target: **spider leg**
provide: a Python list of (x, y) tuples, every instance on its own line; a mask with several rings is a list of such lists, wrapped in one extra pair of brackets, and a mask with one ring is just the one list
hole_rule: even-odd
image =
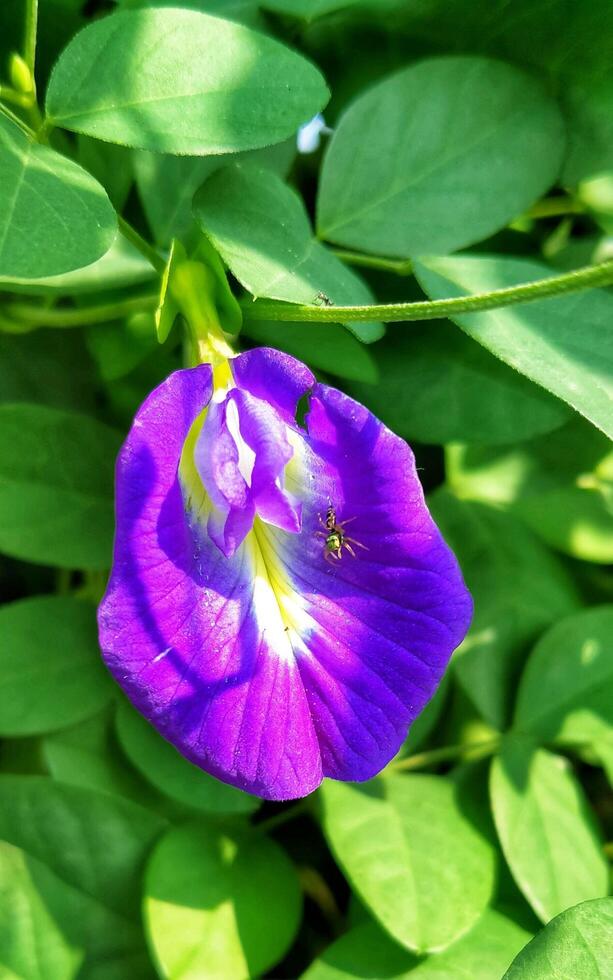
[(315, 536), (324, 537), (322, 538), (327, 538), (329, 532), (326, 532), (317, 530), (314, 533)]
[(318, 520), (320, 524), (322, 527), (327, 529), (328, 530), (327, 524), (324, 521), (321, 516), (321, 514), (318, 514)]
[(365, 550), (370, 550), (369, 548), (357, 540), (351, 537), (345, 536), (344, 540), (346, 544), (348, 541), (355, 545)]
[(341, 560), (342, 556), (342, 553), (341, 546), (339, 546), (337, 552), (336, 551), (336, 556), (338, 560)]
[(343, 527), (347, 524), (357, 519), (357, 517), (355, 516), (348, 519), (342, 521), (338, 523), (338, 526), (342, 528)]
[(344, 546), (349, 553), (353, 558), (356, 558), (356, 555), (350, 544), (347, 543), (347, 538), (345, 538), (344, 542)]

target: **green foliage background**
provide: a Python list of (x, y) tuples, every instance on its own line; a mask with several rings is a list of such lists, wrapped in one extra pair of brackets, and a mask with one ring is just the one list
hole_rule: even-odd
[[(162, 0), (39, 0), (15, 0), (0, 6), (0, 622), (0, 977), (23, 980), (240, 980), (251, 977), (575, 980), (613, 978), (613, 901), (609, 896), (613, 829), (613, 292), (613, 152), (613, 0), (186, 0), (172, 8)], [(361, 400), (414, 447), (433, 514), (458, 556), (475, 601), (475, 620), (440, 690), (410, 732), (402, 752), (375, 781), (362, 785), (329, 783), (300, 804), (272, 806), (224, 785), (187, 763), (124, 700), (101, 666), (94, 622), (113, 547), (113, 460), (137, 407), (154, 385), (183, 363), (183, 320), (212, 310), (240, 346), (271, 344), (305, 360), (321, 377)], [(314, 301), (319, 292), (343, 308), (473, 296), (593, 265), (602, 288), (573, 291), (567, 277), (555, 297), (474, 312), (461, 304), (451, 318), (404, 320), (404, 311), (340, 315)], [(207, 297), (161, 287), (188, 254), (211, 272)], [(330, 132), (313, 154), (296, 155), (295, 130), (323, 108)], [(279, 301), (309, 306), (298, 323)]]

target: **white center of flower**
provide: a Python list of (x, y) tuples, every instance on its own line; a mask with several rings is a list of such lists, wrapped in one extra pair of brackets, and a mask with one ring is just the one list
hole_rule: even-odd
[(255, 452), (246, 444), (241, 435), (240, 431), (238, 410), (234, 401), (230, 401), (227, 406), (226, 417), (226, 421), (227, 427), (236, 445), (238, 453), (238, 468), (240, 473), (248, 486), (251, 487), (251, 481), (255, 460)]

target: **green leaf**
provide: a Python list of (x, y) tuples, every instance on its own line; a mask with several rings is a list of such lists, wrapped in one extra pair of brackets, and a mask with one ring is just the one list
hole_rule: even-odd
[(487, 449), (471, 446), (451, 446), (447, 455), (449, 481), (459, 496), (485, 500), (509, 509), (523, 520), (549, 544), (577, 558), (602, 563), (613, 562), (613, 454), (608, 438), (577, 415), (570, 422), (554, 433), (508, 449)]
[(0, 607), (0, 632), (4, 638), (0, 658), (0, 735), (8, 737), (32, 735), (67, 727), (98, 711), (112, 696), (112, 687), (109, 676), (102, 666), (97, 641), (95, 608), (87, 602), (68, 597), (42, 596), (23, 599)]
[(324, 159), (317, 208), (318, 235), (343, 246), (400, 257), (449, 252), (489, 237), (538, 199), (556, 179), (563, 155), (564, 129), (559, 111), (536, 79), (509, 65), (479, 57), (448, 57), (425, 60), (393, 74), (359, 96), (341, 118)]
[(455, 440), (484, 443), (506, 443), (548, 431), (563, 423), (571, 412), (565, 405), (503, 364), (465, 336), (450, 323), (433, 321), (426, 324), (389, 324), (385, 339), (372, 348), (372, 355), (383, 384), (349, 385), (350, 393), (364, 403), (395, 432), (409, 440), (443, 444)]
[(66, 886), (44, 866), (10, 844), (0, 841), (0, 975), (7, 980), (70, 980), (77, 975), (83, 956), (82, 951), (75, 947), (74, 938), (64, 934), (60, 924), (67, 911), (79, 913)]
[(566, 910), (556, 917), (521, 951), (505, 974), (502, 980), (533, 980), (552, 977), (576, 980), (611, 980), (611, 937), (613, 933), (613, 898), (602, 898), (584, 902)]
[(475, 604), (473, 621), (468, 635), (456, 654), (455, 671), (462, 686), (483, 717), (496, 728), (503, 729), (509, 720), (518, 674), (526, 650), (543, 630), (560, 617), (575, 611), (579, 605), (578, 595), (570, 577), (556, 557), (527, 529), (513, 516), (479, 503), (459, 500), (447, 491), (440, 490), (429, 497), (430, 509), (444, 536), (456, 553)]
[(78, 150), (78, 161), (106, 190), (112, 203), (118, 211), (122, 210), (127, 200), (134, 177), (131, 152), (123, 147), (108, 143), (104, 143), (86, 136), (80, 135), (77, 140)]
[(58, 408), (89, 410), (93, 408), (95, 375), (92, 363), (80, 333), (72, 331), (70, 344), (66, 344), (66, 334), (61, 330), (46, 330), (20, 335), (9, 335), (0, 333), (0, 403), (36, 402)]
[[(359, 277), (314, 238), (303, 200), (273, 172), (251, 165), (235, 164), (215, 173), (194, 196), (194, 213), (201, 227), (236, 277), (254, 297), (262, 296), (291, 302), (314, 304), (320, 293), (333, 303), (353, 305), (373, 303), (372, 293)], [(363, 341), (370, 342), (382, 336), (383, 325), (374, 323), (352, 323), (347, 326)]]
[(310, 22), (340, 10), (358, 6), (369, 6), (365, 0), (263, 0), (261, 6), (266, 10), (289, 15)]
[(528, 660), (519, 687), (514, 723), (516, 729), (527, 732), (546, 742), (555, 741), (562, 743), (589, 743), (613, 734), (613, 604), (583, 610), (553, 625), (538, 642)]
[(13, 292), (47, 296), (86, 294), (132, 286), (151, 281), (156, 277), (156, 273), (149, 262), (131, 245), (122, 236), (118, 236), (109, 249), (99, 260), (81, 269), (55, 276), (28, 279), (0, 277), (0, 288), (7, 289)]
[(541, 920), (545, 922), (566, 908), (587, 899), (608, 894), (609, 876), (600, 833), (581, 787), (574, 775), (567, 760), (536, 747), (530, 739), (511, 735), (504, 742), (499, 756), (494, 759), (491, 772), (491, 798), (496, 827), (505, 856), (517, 884)]
[(376, 977), (388, 980), (408, 980), (417, 961), (416, 957), (405, 949), (395, 943), (383, 929), (375, 922), (367, 922), (353, 928), (327, 947), (303, 974), (301, 980), (344, 980), (348, 978)]
[(332, 323), (292, 323), (286, 322), (247, 320), (242, 334), (262, 346), (270, 346), (283, 351), (303, 361), (313, 368), (346, 380), (359, 381), (374, 385), (379, 381), (380, 376), (373, 354), (376, 347), (368, 347), (361, 343), (342, 326)]
[(115, 213), (102, 186), (74, 162), (51, 149), (29, 139), (19, 127), (0, 114), (0, 182), (4, 203), (0, 217), (0, 277), (32, 279), (55, 275), (86, 266), (102, 256), (111, 246), (117, 230)]
[[(192, 10), (196, 10), (253, 26), (262, 28), (266, 27), (259, 12), (259, 0), (182, 0), (181, 6)], [(164, 7), (169, 5), (168, 0), (114, 0), (122, 9), (134, 9), (146, 7)]]
[[(453, 318), (463, 330), (502, 360), (570, 405), (608, 435), (613, 436), (613, 414), (610, 407), (613, 394), (613, 338), (610, 325), (613, 314), (613, 294), (601, 289), (592, 289), (569, 297), (556, 297), (474, 314), (463, 314)], [(429, 258), (416, 265), (415, 272), (423, 288), (432, 299), (469, 295), (541, 279), (551, 274), (551, 269), (539, 263), (500, 256), (467, 256), (444, 258)]]
[(613, 50), (613, 7), (609, 0), (598, 3), (578, 3), (574, 0), (557, 0), (538, 4), (531, 0), (486, 0), (480, 3), (473, 0), (431, 0), (427, 3), (407, 3), (403, 0), (383, 0), (386, 10), (386, 26), (392, 35), (400, 35), (412, 51), (416, 42), (421, 49), (477, 51), (521, 64), (545, 78), (550, 89), (558, 94), (568, 126), (568, 135), (563, 180), (564, 186), (572, 186), (583, 177), (601, 173), (613, 166), (613, 83), (609, 67)]
[(90, 354), (97, 364), (100, 376), (105, 381), (111, 381), (124, 376), (130, 372), (156, 349), (157, 342), (154, 318), (151, 313), (137, 313), (121, 322), (93, 325), (87, 328), (85, 333), (86, 341)]
[(77, 34), (62, 53), (53, 71), (47, 93), (47, 115), (53, 124), (108, 141), (160, 152), (194, 154), (231, 153), (283, 141), (324, 106), (329, 96), (323, 77), (313, 65), (276, 41), (244, 26), (191, 10), (157, 8), (118, 12), (92, 23)]
[(201, 824), (178, 827), (168, 832), (155, 849), (146, 870), (144, 912), (149, 940), (161, 975), (176, 980), (206, 976), (208, 980), (226, 980), (230, 977), (256, 977), (280, 960), (291, 943), (299, 924), (301, 900), (297, 876), (285, 854), (276, 844), (257, 832), (246, 834), (224, 832)]
[(63, 906), (57, 913), (64, 933), (94, 955), (108, 956), (140, 948), (142, 942), (139, 922), (140, 874), (149, 848), (164, 825), (161, 819), (128, 801), (56, 783), (44, 777), (1, 775), (0, 780), (0, 838), (25, 852), (28, 858), (44, 866), (48, 884), (37, 876), (37, 886), (49, 907), (53, 910), (55, 881), (59, 880), (64, 887), (57, 899)]
[(42, 742), (42, 755), (47, 768), (56, 781), (116, 796), (126, 797), (142, 806), (159, 810), (159, 797), (127, 762), (115, 738), (109, 713), (104, 712), (74, 726), (45, 737)]
[(41, 406), (18, 404), (0, 406), (0, 443), (4, 446), (0, 466), (0, 550), (15, 557), (62, 567), (95, 569), (109, 567), (113, 534), (113, 481), (114, 463), (120, 442), (119, 433), (88, 417)]
[[(199, 187), (217, 170), (227, 165), (238, 158), (225, 154), (203, 157), (192, 157), (165, 155), (143, 151), (134, 151), (134, 165), (137, 187), (144, 210), (156, 241), (160, 245), (168, 245), (174, 237), (186, 237), (194, 222), (192, 211), (192, 198)], [(252, 161), (275, 171), (282, 177), (286, 175), (295, 154), (295, 139), (286, 142), (241, 154), (239, 159)]]
[(116, 721), (118, 737), (125, 752), (132, 763), (146, 779), (160, 791), (186, 806), (197, 808), (206, 812), (228, 814), (253, 812), (260, 804), (260, 800), (219, 781), (188, 761), (168, 742), (136, 711), (125, 701), (119, 705)]
[(322, 790), (324, 830), (334, 854), (357, 894), (387, 931), (401, 944), (418, 952), (443, 949), (472, 927), (491, 898), (495, 874), (495, 855), (492, 847), (464, 814), (461, 789), (443, 777), (424, 775), (390, 775), (359, 785), (327, 781)]
[(411, 972), (409, 980), (492, 980), (501, 976), (502, 972), (516, 954), (531, 937), (530, 933), (510, 919), (491, 909), (487, 909), (472, 930), (443, 952), (429, 957), (421, 963)]

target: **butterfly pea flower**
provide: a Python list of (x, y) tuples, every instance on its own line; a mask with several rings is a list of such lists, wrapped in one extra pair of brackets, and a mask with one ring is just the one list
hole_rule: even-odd
[(285, 800), (310, 794), (325, 776), (354, 782), (373, 778), (397, 753), (412, 722), (433, 696), (451, 655), (467, 631), (473, 606), (455, 559), (428, 513), (409, 446), (361, 405), (343, 393), (317, 381), (305, 364), (272, 349), (257, 349), (234, 357), (214, 369), (208, 364), (177, 371), (152, 392), (138, 412), (117, 463), (117, 523), (113, 569), (99, 613), (101, 647), (109, 669), (136, 707), (186, 758), (219, 779), (266, 799)]

